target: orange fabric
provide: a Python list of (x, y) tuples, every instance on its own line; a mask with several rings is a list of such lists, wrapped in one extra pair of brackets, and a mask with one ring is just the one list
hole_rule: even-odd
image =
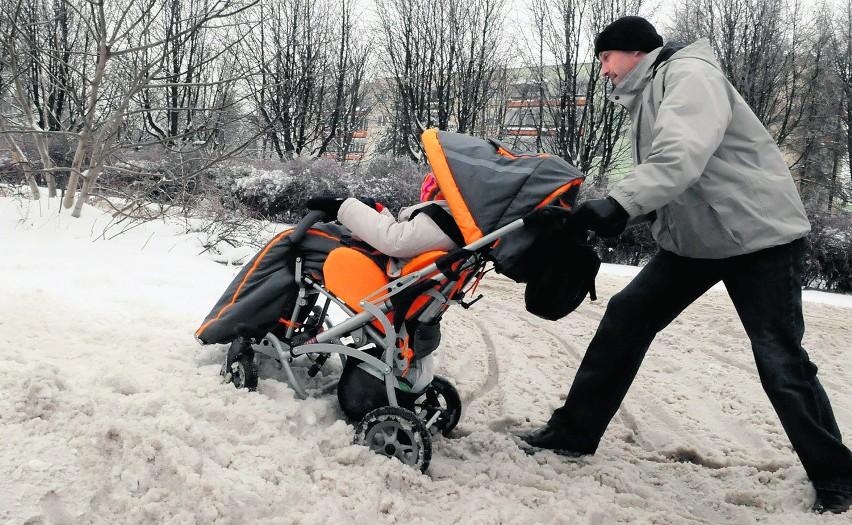
[(385, 273), (375, 262), (365, 255), (347, 247), (335, 248), (330, 252), (323, 266), (324, 281), (327, 289), (353, 309), (359, 312), (364, 310), (357, 305), (366, 296), (389, 282)]
[(447, 253), (447, 252), (439, 250), (431, 250), (423, 253), (417, 256), (404, 265), (401, 271), (401, 276), (407, 275), (425, 267), (435, 262), (439, 258)]
[[(341, 247), (331, 251), (323, 265), (324, 284), (327, 289), (356, 312), (361, 313), (364, 309), (359, 306), (360, 301), (381, 287), (389, 283), (387, 275), (374, 261), (362, 253), (348, 247)], [(377, 319), (372, 322), (379, 330), (384, 331)]]
[(563, 193), (572, 187), (580, 184), (584, 181), (579, 178), (571, 181), (557, 189), (545, 198), (541, 203), (536, 206), (536, 209), (543, 207), (549, 203), (559, 195)]
[(519, 156), (514, 154), (502, 147), (498, 146), (497, 151), (498, 154), (508, 157), (512, 159), (515, 159), (523, 157), (527, 158), (530, 157), (535, 157), (546, 158), (550, 156), (549, 154), (542, 154), (538, 153), (532, 154), (522, 154)]
[(504, 156), (511, 158), (516, 158), (518, 157), (505, 149), (501, 147), (497, 147), (497, 153)]
[[(446, 254), (447, 252), (439, 250), (432, 250), (419, 255), (411, 260), (402, 268), (401, 273), (402, 276), (410, 274), (427, 266), (434, 263), (437, 259)], [(406, 313), (406, 318), (416, 315), (424, 305), (429, 302), (432, 298), (431, 296), (421, 295), (413, 302)], [(440, 286), (435, 286), (435, 289), (440, 291)], [(440, 272), (437, 269), (435, 273)]]
[(256, 259), (250, 270), (246, 274), (231, 299), (231, 301), (222, 308), (213, 319), (202, 325), (196, 332), (196, 336), (200, 337), (204, 330), (211, 324), (219, 319), (223, 313), (235, 303), (245, 283), (255, 270), (263, 258), (273, 246), (293, 231), (293, 229), (289, 229), (284, 231), (269, 242)]
[[(418, 313), (420, 309), (428, 303), (433, 297), (425, 295), (420, 295), (414, 300), (406, 313), (406, 318), (411, 317)], [(440, 289), (437, 285), (434, 289)]]
[(427, 129), (422, 136), (422, 140), (427, 157), (452, 213), (467, 244), (482, 238), (483, 234), (477, 225), (460, 192), (451, 173), (446, 157), (437, 137), (438, 129)]

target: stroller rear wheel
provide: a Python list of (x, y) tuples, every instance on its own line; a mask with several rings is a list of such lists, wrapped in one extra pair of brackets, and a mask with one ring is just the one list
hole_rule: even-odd
[(361, 421), (357, 427), (354, 443), (367, 446), (373, 452), (389, 457), (393, 457), (408, 465), (425, 472), (429, 465), (431, 458), (431, 435), (419, 418), (413, 412), (400, 407), (384, 406), (369, 412)]
[(432, 419), (436, 413), (439, 414), (431, 428), (445, 436), (449, 435), (459, 422), (462, 412), (462, 403), (459, 393), (449, 380), (440, 376), (435, 376), (420, 398), (415, 402), (414, 411), (425, 423)]

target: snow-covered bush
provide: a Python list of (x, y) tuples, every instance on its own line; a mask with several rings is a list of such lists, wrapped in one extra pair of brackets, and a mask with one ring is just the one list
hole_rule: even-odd
[(273, 218), (280, 221), (291, 222), (299, 218), (307, 212), (303, 203), (313, 195), (325, 195), (346, 196), (350, 195), (351, 177), (337, 162), (323, 159), (296, 158), (282, 163), (279, 169), (267, 170), (256, 169), (249, 165), (231, 167), (231, 173), (224, 176), (230, 178), (230, 190), (235, 199), (248, 215), (255, 217)]
[(428, 166), (419, 165), (407, 158), (400, 157), (378, 156), (355, 172), (353, 193), (357, 196), (372, 197), (395, 213), (402, 207), (409, 206), (418, 202), (421, 183), (425, 175), (429, 170)]
[(268, 218), (286, 222), (294, 222), (306, 213), (304, 202), (314, 195), (355, 196), (373, 197), (394, 212), (403, 207), (417, 202), (422, 178), (429, 169), (402, 158), (378, 157), (369, 163), (353, 167), (330, 160), (299, 158), (271, 165), (267, 162), (262, 166), (247, 162), (220, 167), (214, 180), (222, 193), (225, 204), (236, 212), (242, 212), (251, 217)]
[(170, 152), (147, 152), (115, 160), (112, 164), (105, 166), (104, 171), (98, 179), (98, 187), (96, 193), (102, 196), (118, 197), (168, 205), (188, 205), (203, 187), (209, 175), (205, 167), (207, 160), (194, 153)]
[(621, 235), (611, 238), (596, 238), (597, 250), (602, 262), (616, 264), (622, 264), (637, 266), (645, 264), (657, 251), (658, 247), (652, 236), (648, 223), (642, 223), (636, 226), (627, 229)]
[(845, 217), (831, 217), (822, 212), (810, 211), (809, 216), (812, 228), (807, 238), (807, 251), (803, 279), (804, 286), (845, 293), (852, 293), (852, 219)]

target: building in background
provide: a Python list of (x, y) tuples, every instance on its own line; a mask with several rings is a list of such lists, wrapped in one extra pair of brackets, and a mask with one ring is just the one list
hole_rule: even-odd
[[(558, 117), (568, 105), (574, 105), (581, 113), (586, 103), (585, 95), (587, 82), (581, 79), (575, 91), (583, 95), (563, 97), (556, 87), (560, 85), (556, 66), (550, 66), (542, 72), (528, 68), (515, 68), (507, 71), (505, 85), (496, 91), (480, 114), (479, 124), (472, 134), (501, 140), (514, 149), (530, 151), (547, 151), (555, 135)], [(363, 102), (350, 117), (357, 124), (345, 139), (340, 141), (328, 150), (323, 157), (346, 161), (364, 161), (381, 154), (392, 154), (390, 146), (395, 129), (394, 100), (393, 85), (385, 79), (370, 84)]]

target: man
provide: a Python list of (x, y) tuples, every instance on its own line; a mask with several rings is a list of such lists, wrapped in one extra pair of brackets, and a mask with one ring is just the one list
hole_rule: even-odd
[(849, 509), (852, 498), (852, 453), (843, 443), (828, 399), (816, 375), (817, 369), (801, 345), (804, 329), (801, 299), (801, 278), (805, 235), (811, 228), (788, 168), (771, 136), (725, 77), (706, 39), (682, 48), (662, 47), (662, 39), (648, 20), (630, 15), (612, 22), (595, 39), (595, 54), (602, 64), (601, 72), (616, 86), (610, 98), (627, 109), (632, 120), (631, 135), (635, 167), (604, 199), (586, 201), (571, 213), (556, 209), (542, 211), (535, 220), (570, 220), (605, 237), (619, 235), (630, 219), (650, 219), (652, 232), (661, 249), (623, 291), (614, 295), (579, 367), (563, 407), (556, 410), (545, 427), (519, 437), (534, 449), (549, 449), (573, 456), (594, 453), (608, 424), (621, 403), (655, 335), (712, 286), (722, 280), (750, 340), (762, 384), (817, 493), (813, 511), (841, 513)]

